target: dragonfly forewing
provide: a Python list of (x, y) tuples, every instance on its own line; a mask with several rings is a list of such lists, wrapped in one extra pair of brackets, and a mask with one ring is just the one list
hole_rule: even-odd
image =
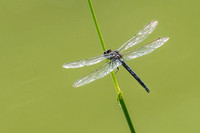
[(149, 34), (151, 34), (154, 30), (156, 27), (158, 23), (158, 21), (152, 21), (150, 22), (141, 30), (133, 37), (121, 46), (118, 50), (120, 52), (122, 52), (135, 45), (141, 42), (147, 38)]
[(113, 55), (100, 55), (98, 56), (86, 59), (80, 60), (73, 62), (66, 63), (62, 66), (65, 68), (76, 68), (80, 67), (89, 66), (100, 62), (106, 59), (107, 58), (111, 57)]
[(89, 83), (101, 78), (102, 78), (114, 70), (121, 65), (121, 64), (122, 63), (117, 60), (109, 62), (108, 62), (94, 71), (82, 78), (78, 80), (74, 83), (73, 87), (77, 87), (82, 86)]
[(123, 56), (124, 59), (127, 60), (131, 60), (138, 57), (151, 53), (153, 51), (164, 44), (164, 43), (168, 41), (170, 39), (167, 37), (162, 37), (164, 38), (159, 38), (156, 40), (148, 44), (144, 45), (140, 47), (125, 53)]

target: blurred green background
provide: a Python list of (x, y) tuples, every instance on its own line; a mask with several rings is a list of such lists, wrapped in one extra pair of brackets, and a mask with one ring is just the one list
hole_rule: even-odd
[[(108, 133), (130, 133), (129, 129), (125, 119), (116, 99), (117, 95), (110, 75), (89, 84), (76, 89), (72, 87), (73, 83), (78, 79), (99, 67), (103, 62), (93, 66), (76, 69), (65, 69), (61, 66), (67, 62), (92, 57), (103, 53), (92, 18), (89, 8), (87, 0), (7, 0), (0, 0), (0, 94), (0, 132), (3, 133)], [(147, 94), (143, 89), (128, 72), (121, 67), (119, 72), (116, 75), (119, 85), (123, 92), (128, 109), (137, 133), (200, 133), (199, 123), (200, 119), (200, 101), (199, 72), (200, 29), (199, 25), (200, 21), (200, 2), (197, 0), (166, 0), (135, 0), (92, 0), (93, 5), (104, 40), (107, 48), (116, 49), (118, 48), (140, 30), (145, 25), (152, 20), (158, 20), (159, 23), (156, 29), (141, 45), (149, 42), (159, 37), (169, 36), (170, 40), (164, 45), (151, 54), (138, 58), (127, 63), (141, 78), (151, 90), (151, 94)]]

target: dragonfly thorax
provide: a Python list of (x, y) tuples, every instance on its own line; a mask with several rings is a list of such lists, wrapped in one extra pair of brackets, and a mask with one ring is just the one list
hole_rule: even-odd
[(113, 54), (115, 58), (122, 58), (122, 55), (118, 52), (120, 51), (115, 51), (117, 50), (113, 51), (112, 50), (112, 54)]
[(105, 57), (106, 55), (110, 55), (112, 57), (107, 58), (111, 60), (122, 58), (122, 55), (118, 52), (120, 51), (115, 51), (117, 50), (113, 51), (110, 49), (109, 49), (104, 52)]

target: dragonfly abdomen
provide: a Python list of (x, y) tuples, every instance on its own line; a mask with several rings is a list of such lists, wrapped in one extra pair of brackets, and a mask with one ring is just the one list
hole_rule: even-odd
[(119, 58), (119, 60), (122, 64), (123, 67), (134, 77), (145, 90), (149, 93), (150, 91), (146, 85), (144, 83), (137, 75), (126, 63), (122, 58)]

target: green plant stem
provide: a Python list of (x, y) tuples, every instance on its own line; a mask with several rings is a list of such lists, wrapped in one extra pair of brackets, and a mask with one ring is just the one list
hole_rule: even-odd
[[(118, 94), (117, 98), (119, 103), (120, 103), (120, 107), (121, 107), (126, 118), (128, 124), (131, 131), (131, 133), (135, 133), (135, 132), (132, 122), (125, 104), (124, 99), (122, 93), (122, 92), (119, 87), (118, 83), (114, 74), (114, 72), (111, 72), (111, 74), (113, 81), (115, 87)], [(100, 31), (97, 21), (93, 8), (91, 1), (92, 0), (88, 0), (89, 5), (92, 15), (95, 25), (97, 31), (101, 44), (103, 51), (106, 51), (106, 48), (104, 43), (103, 38)]]
[(105, 50), (106, 52), (106, 48), (101, 34), (98, 24), (95, 14), (93, 8), (92, 4), (90, 0), (88, 0), (89, 6), (90, 6), (90, 10), (92, 14), (93, 19), (95, 24), (96, 29), (98, 33), (99, 38), (104, 52)]
[(130, 117), (128, 111), (126, 107), (126, 105), (124, 101), (122, 93), (119, 93), (118, 96), (118, 100), (120, 104), (124, 114), (126, 118), (128, 124), (131, 131), (131, 133), (135, 133), (135, 129), (134, 128)]

